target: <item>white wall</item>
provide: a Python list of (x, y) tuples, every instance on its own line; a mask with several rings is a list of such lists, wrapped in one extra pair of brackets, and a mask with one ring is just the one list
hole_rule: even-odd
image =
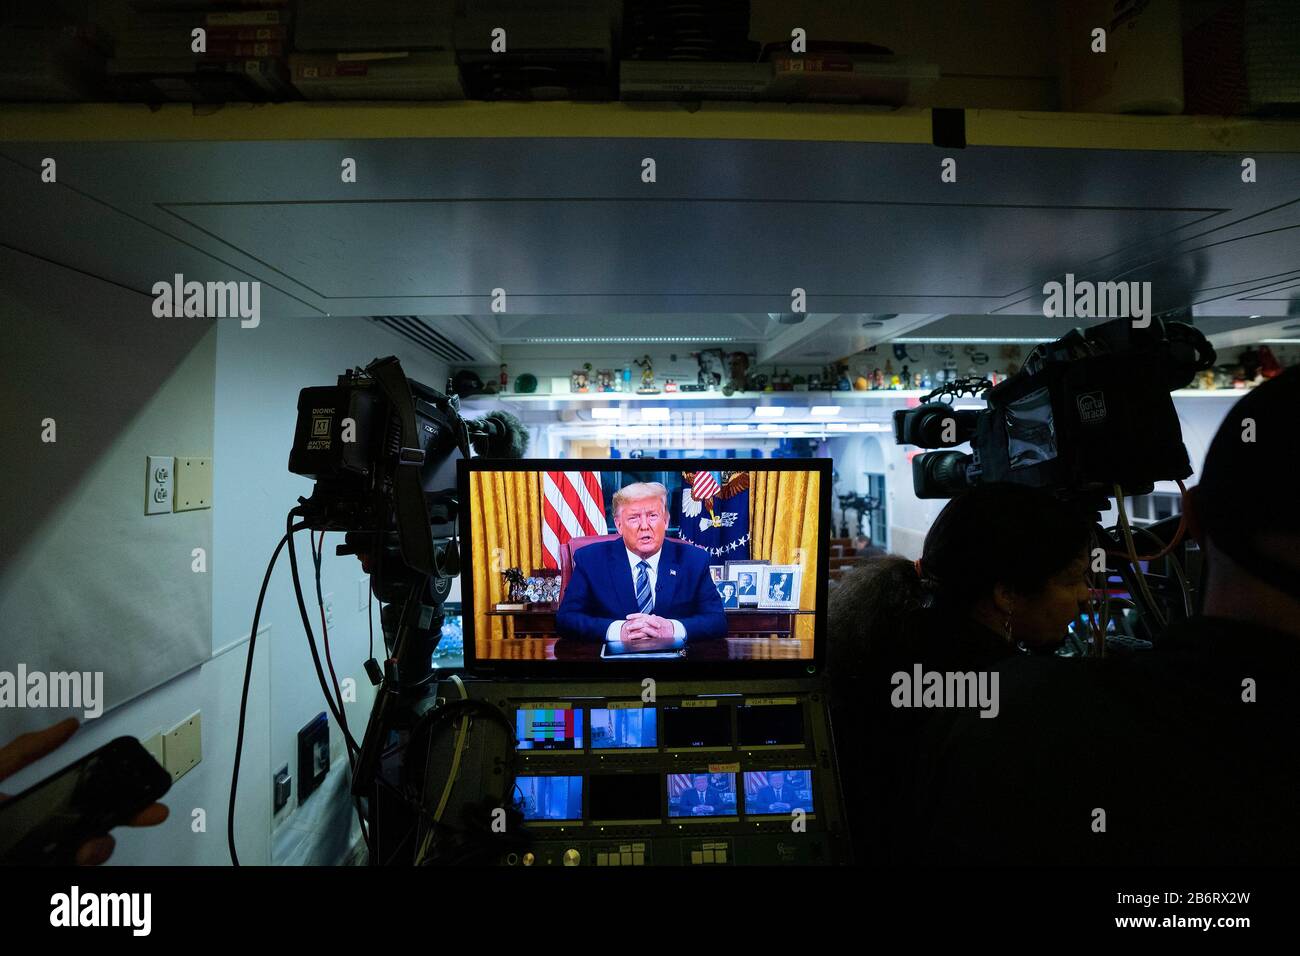
[[(216, 375), (213, 607), (213, 645), (219, 648), (247, 633), (266, 565), (284, 529), (286, 512), (312, 491), (313, 483), (286, 470), (297, 413), (298, 391), (304, 387), (334, 384), (338, 373), (385, 355), (397, 355), (408, 376), (440, 389), (448, 371), (439, 360), (363, 318), (264, 318), (258, 327), (245, 329), (237, 323), (224, 324), (218, 329)], [(335, 842), (335, 835), (325, 832), (338, 818), (321, 814), (312, 804), (329, 799), (324, 792), (313, 795), (301, 812), (298, 808), (297, 732), (326, 707), (307, 644), (293, 590), (287, 554), (283, 554), (269, 585), (261, 623), (272, 625), (269, 653), (269, 683), (254, 686), (252, 696), (270, 701), (270, 758), (259, 764), (246, 763), (248, 787), (269, 792), (274, 771), (287, 764), (294, 779), (294, 796), (274, 825), (299, 830), (296, 842), (277, 834), (277, 847), (293, 842), (296, 858), (311, 858), (312, 840)], [(333, 595), (335, 624), (329, 629), (333, 658), (340, 681), (350, 676), (357, 684), (357, 702), (345, 705), (347, 719), (358, 742), (363, 735), (374, 693), (362, 667), (369, 654), (366, 611), (359, 609), (360, 565), (355, 557), (334, 557), (333, 546), (342, 542), (342, 534), (327, 535), (322, 574), (322, 592)], [(321, 638), (307, 537), (298, 534), (299, 571), (318, 646)], [(331, 718), (331, 742), (336, 764), (345, 760), (342, 734)], [(376, 607), (376, 656), (382, 660), (383, 648)]]
[[(18, 792), (115, 737), (147, 738), (174, 726), (198, 709), (202, 716), (202, 759), (165, 797), (173, 815), (162, 827), (119, 831), (113, 863), (216, 864), (226, 862), (226, 813), (245, 645), (212, 659), (213, 513), (209, 510), (145, 516), (145, 455), (211, 455), (217, 329), (208, 320), (155, 320), (149, 297), (10, 250), (0, 250), (0, 335), (6, 343), (6, 373), (0, 380), (0, 399), (7, 412), (0, 421), (6, 471), (4, 507), (0, 509), (3, 573), (0, 583), (0, 670), (12, 672), (19, 662), (38, 670), (103, 670), (109, 703), (125, 701), (95, 720), (65, 709), (0, 709), (0, 742), (71, 715), (84, 719), (81, 729), (65, 746), (2, 783), (6, 793)], [(269, 793), (266, 788), (244, 787), (236, 820), (238, 844), (248, 862), (269, 862)], [(267, 700), (254, 697), (248, 716), (244, 758), (260, 783), (267, 761)], [(39, 422), (46, 416), (56, 419), (58, 442), (41, 444)], [(190, 563), (192, 547), (207, 549), (209, 571), (195, 574)], [(265, 643), (257, 655), (255, 682), (267, 686)]]
[[(191, 571), (193, 548), (211, 551), (211, 511), (146, 516), (144, 512), (146, 455), (207, 456), (211, 449), (215, 332), (210, 322), (159, 320), (151, 315), (151, 298), (14, 251), (0, 248), (0, 298), (6, 355), (3, 388), (6, 503), (0, 514), (0, 632), (4, 635), (1, 661), (37, 670), (103, 672), (105, 704), (112, 707), (199, 663), (210, 655), (211, 586), (209, 574)], [(0, 710), (0, 737), (32, 729), (45, 719), (37, 711)], [(42, 441), (45, 419), (54, 420), (56, 442)]]

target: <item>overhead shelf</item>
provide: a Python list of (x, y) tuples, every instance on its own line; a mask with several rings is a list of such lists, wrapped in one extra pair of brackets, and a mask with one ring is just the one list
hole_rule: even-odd
[[(581, 407), (604, 403), (734, 404), (757, 403), (794, 405), (828, 405), (850, 403), (901, 401), (921, 398), (929, 393), (929, 389), (829, 391), (738, 392), (728, 396), (719, 392), (669, 393), (646, 395), (632, 393), (486, 394), (461, 398), (462, 405), (470, 408), (499, 402), (523, 406), (544, 405)], [(1229, 389), (1206, 390), (1202, 389), (1180, 389), (1170, 393), (1175, 398), (1237, 398), (1245, 394), (1245, 390)]]
[[(271, 141), (442, 138), (659, 138), (863, 142), (931, 144), (932, 110), (919, 108), (892, 109), (858, 105), (707, 102), (699, 104), (612, 102), (605, 103), (456, 101), (431, 103), (367, 102), (303, 102), (209, 106), (102, 103), (70, 104), (7, 104), (0, 108), (0, 142)], [(1300, 121), (1238, 117), (1178, 116), (1141, 116), (978, 109), (965, 111), (965, 133), (968, 146), (1134, 150), (1300, 152)]]

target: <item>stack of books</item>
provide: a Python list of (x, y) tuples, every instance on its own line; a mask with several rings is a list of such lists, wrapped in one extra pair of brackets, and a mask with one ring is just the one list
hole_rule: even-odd
[(717, 0), (711, 3), (664, 3), (659, 0), (624, 0), (622, 58), (620, 69), (620, 96), (625, 100), (755, 99), (764, 94), (772, 82), (772, 64), (759, 62), (760, 44), (749, 39), (750, 7), (748, 0)]
[(352, 0), (311, 0), (300, 5), (295, 41), (295, 53), (289, 58), (293, 85), (306, 99), (428, 100), (464, 99), (464, 91), (452, 44), (453, 0), (368, 0), (363, 4)]
[(104, 99), (104, 74), (106, 61), (111, 52), (111, 38), (96, 25), (89, 23), (54, 25), (44, 22), (17, 22), (9, 21), (0, 30), (0, 100), (29, 102), (46, 101), (76, 102)]
[(772, 84), (763, 98), (776, 100), (862, 103), (893, 107), (905, 105), (909, 100), (930, 87), (939, 77), (939, 67), (910, 57), (896, 56), (887, 48), (863, 42), (833, 41), (808, 41), (806, 53), (790, 53), (789, 43), (769, 44), (763, 51), (763, 60), (771, 63), (773, 70)]
[[(620, 11), (615, 0), (460, 0), (464, 8), (455, 21), (455, 45), (468, 97), (485, 100), (606, 100), (616, 98), (616, 71), (613, 53), (613, 27)], [(504, 49), (493, 49), (494, 43), (504, 43)], [(504, 37), (493, 33), (504, 28)]]
[(115, 54), (106, 67), (110, 86), (120, 99), (145, 102), (166, 101), (200, 102), (257, 101), (291, 98), (294, 92), (288, 82), (287, 57), (291, 44), (289, 0), (244, 0), (240, 2), (200, 2), (196, 0), (131, 0), (136, 17), (117, 38)]

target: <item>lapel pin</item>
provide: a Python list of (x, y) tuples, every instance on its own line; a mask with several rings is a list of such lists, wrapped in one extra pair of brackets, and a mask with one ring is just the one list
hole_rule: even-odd
[(675, 569), (670, 569), (670, 576), (675, 576), (677, 572), (676, 571)]

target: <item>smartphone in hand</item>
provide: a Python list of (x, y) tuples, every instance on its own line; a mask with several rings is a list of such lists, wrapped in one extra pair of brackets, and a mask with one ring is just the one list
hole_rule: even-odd
[(0, 803), (0, 864), (25, 866), (72, 865), (78, 850), (85, 841), (125, 824), (167, 792), (171, 785), (171, 775), (132, 737), (119, 737), (15, 796)]

